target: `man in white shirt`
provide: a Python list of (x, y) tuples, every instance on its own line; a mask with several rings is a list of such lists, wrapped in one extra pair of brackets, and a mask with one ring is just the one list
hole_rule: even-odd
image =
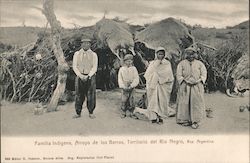
[(89, 117), (92, 119), (96, 118), (95, 117), (93, 113), (94, 110), (96, 106), (96, 74), (98, 63), (98, 59), (97, 54), (90, 49), (90, 41), (92, 40), (86, 39), (81, 39), (82, 43), (81, 48), (79, 51), (75, 52), (73, 59), (73, 69), (76, 75), (75, 85), (76, 95), (76, 99), (75, 103), (76, 115), (72, 118), (79, 118), (81, 115), (82, 107), (83, 103), (85, 100), (86, 97), (87, 99), (87, 108), (89, 112)]

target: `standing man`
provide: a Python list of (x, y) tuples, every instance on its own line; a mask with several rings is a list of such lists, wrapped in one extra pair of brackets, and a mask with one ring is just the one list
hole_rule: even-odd
[(87, 108), (89, 112), (89, 117), (94, 120), (95, 116), (93, 112), (96, 106), (96, 74), (98, 63), (98, 59), (97, 54), (90, 49), (90, 39), (82, 39), (81, 42), (82, 43), (81, 48), (79, 51), (75, 52), (73, 59), (73, 69), (76, 75), (75, 86), (76, 94), (76, 98), (75, 105), (76, 115), (72, 118), (79, 118), (81, 115), (82, 107), (83, 103), (86, 97), (87, 99)]
[(194, 129), (198, 128), (202, 120), (205, 116), (205, 112), (204, 91), (204, 86), (207, 76), (207, 71), (205, 66), (201, 61), (197, 60), (198, 55), (195, 49), (190, 47), (185, 50), (185, 57), (186, 59), (182, 61), (178, 64), (177, 71), (177, 80), (180, 85), (178, 93), (177, 106), (177, 123), (182, 125), (185, 126), (190, 126)]

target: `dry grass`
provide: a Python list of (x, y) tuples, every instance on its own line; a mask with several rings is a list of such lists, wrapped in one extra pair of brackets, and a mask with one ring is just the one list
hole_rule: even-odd
[(37, 34), (40, 32), (41, 32), (45, 29), (42, 28), (34, 27), (0, 27), (0, 42), (1, 42), (5, 44), (9, 44), (13, 46), (24, 46), (33, 42), (37, 42), (36, 41), (38, 38)]

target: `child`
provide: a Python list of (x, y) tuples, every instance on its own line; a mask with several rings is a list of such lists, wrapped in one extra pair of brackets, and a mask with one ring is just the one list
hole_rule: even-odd
[(135, 107), (134, 100), (134, 89), (139, 83), (139, 77), (137, 69), (133, 65), (133, 55), (130, 54), (126, 54), (124, 58), (124, 65), (119, 69), (118, 78), (118, 83), (120, 88), (122, 88), (122, 94), (121, 101), (122, 99), (121, 112), (121, 118), (125, 118), (126, 116), (126, 112), (128, 109), (129, 113), (129, 116), (132, 117), (132, 113)]

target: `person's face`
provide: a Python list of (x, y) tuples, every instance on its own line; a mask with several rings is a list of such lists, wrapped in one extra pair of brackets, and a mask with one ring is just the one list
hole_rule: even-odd
[(90, 47), (90, 42), (83, 42), (81, 46), (84, 51), (85, 49), (85, 51), (89, 49)]
[(127, 60), (124, 62), (126, 66), (127, 64), (128, 68), (130, 66), (132, 66), (133, 62), (133, 61), (129, 59), (130, 60)]
[(186, 59), (191, 62), (192, 61), (196, 58), (196, 53), (192, 52), (187, 52), (187, 54), (185, 55), (187, 55)]
[(162, 50), (161, 50), (156, 53), (157, 55), (157, 59), (159, 60), (163, 60), (165, 56), (165, 52)]

